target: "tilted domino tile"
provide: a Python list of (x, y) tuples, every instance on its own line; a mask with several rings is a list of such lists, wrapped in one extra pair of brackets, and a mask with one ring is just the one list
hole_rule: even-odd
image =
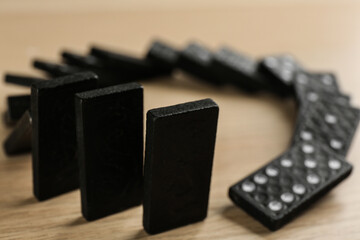
[(67, 64), (72, 65), (83, 68), (86, 68), (91, 67), (96, 69), (100, 69), (104, 67), (104, 66), (103, 62), (99, 59), (95, 57), (90, 55), (88, 56), (84, 56), (68, 51), (63, 51), (61, 54), (63, 59)]
[(30, 109), (30, 103), (31, 99), (30, 95), (16, 95), (12, 96), (8, 96), (7, 99), (7, 106), (6, 119), (6, 123), (10, 125), (16, 123), (22, 116), (26, 111)]
[(360, 117), (360, 110), (352, 107), (346, 107), (332, 102), (318, 101), (308, 106), (306, 114), (303, 118), (298, 131), (294, 134), (295, 138), (295, 145), (297, 140), (303, 139), (304, 131), (308, 135), (307, 139), (322, 143), (327, 146), (340, 156), (346, 156), (357, 128)]
[(293, 82), (294, 76), (296, 72), (301, 70), (304, 68), (290, 55), (283, 54), (285, 55), (268, 56), (261, 60), (258, 65), (258, 69), (259, 73), (263, 75), (265, 79), (267, 79), (274, 90), (279, 94), (284, 96), (293, 95)]
[(212, 84), (217, 85), (221, 85), (226, 83), (224, 79), (219, 79), (215, 72), (213, 71), (212, 64), (213, 58), (213, 54), (210, 50), (203, 46), (195, 42), (192, 42), (186, 46), (180, 53), (178, 61), (178, 67), (182, 70), (190, 74), (199, 79)]
[(129, 83), (100, 89), (93, 90), (76, 94), (76, 108), (77, 130), (78, 148), (80, 168), (80, 184), (82, 213), (85, 219), (90, 220), (98, 219), (141, 204), (143, 196), (143, 90), (140, 84), (134, 83)]
[(157, 233), (203, 220), (207, 215), (209, 193), (218, 115), (218, 105), (210, 99), (203, 100), (150, 110), (147, 114), (146, 148), (144, 172), (144, 207), (143, 224), (146, 231), (151, 234)]
[(295, 80), (294, 84), (295, 88), (296, 97), (299, 103), (305, 102), (308, 100), (316, 99), (316, 93), (322, 93), (341, 94), (339, 86), (336, 79), (335, 75), (331, 73), (312, 73), (301, 71), (296, 73), (294, 78)]
[(142, 80), (146, 79), (165, 75), (169, 75), (172, 71), (167, 68), (165, 68), (158, 64), (154, 64), (146, 58), (144, 59), (137, 58), (130, 56), (111, 51), (98, 47), (91, 47), (90, 54), (100, 59), (104, 64), (104, 66), (110, 69), (114, 69), (126, 75), (129, 80)]
[(46, 61), (40, 60), (34, 60), (33, 62), (33, 66), (37, 69), (41, 70), (47, 73), (47, 75), (51, 76), (52, 77), (59, 77), (63, 76), (77, 73), (83, 70), (80, 69), (72, 66), (71, 66), (63, 64), (57, 64)]
[[(296, 122), (295, 133), (297, 132), (299, 127), (303, 124), (304, 118), (308, 117), (307, 116), (307, 110), (313, 106), (311, 105), (318, 101), (325, 102), (328, 104), (334, 104), (339, 107), (343, 106), (347, 108), (348, 107), (350, 106), (350, 97), (347, 95), (342, 94), (338, 93), (331, 93), (323, 91), (319, 91), (315, 92), (312, 89), (306, 90), (306, 88), (304, 94), (307, 97), (299, 102), (299, 107), (297, 115)], [(297, 134), (293, 134), (293, 140), (296, 135)]]
[(352, 166), (341, 157), (335, 154), (330, 150), (320, 144), (314, 145), (304, 143), (295, 145), (290, 150), (229, 188), (229, 196), (233, 202), (268, 228), (273, 231), (278, 229), (288, 223), (317, 200), (337, 185), (351, 173)]
[(151, 70), (151, 66), (150, 63), (141, 59), (129, 56), (101, 48), (102, 47), (93, 46), (90, 50), (91, 55), (96, 57), (101, 60), (109, 67), (115, 68), (119, 68), (126, 72), (131, 72), (142, 71), (147, 72)]
[(30, 152), (31, 150), (31, 138), (32, 126), (31, 124), (32, 120), (29, 111), (26, 111), (18, 122), (14, 129), (4, 142), (4, 149), (7, 155), (12, 155)]
[(219, 78), (226, 79), (230, 84), (243, 90), (249, 92), (255, 92), (266, 87), (265, 83), (262, 79), (258, 74), (257, 69), (257, 62), (253, 59), (228, 47), (224, 46), (217, 50), (213, 55), (212, 67), (217, 74)]
[(167, 70), (170, 74), (175, 67), (177, 63), (179, 52), (174, 48), (163, 42), (159, 40), (154, 40), (156, 41), (153, 41), (146, 55), (146, 59), (148, 60), (152, 63), (160, 67), (160, 68), (167, 69)]
[(329, 104), (336, 104), (336, 106), (344, 106), (346, 107), (350, 106), (350, 96), (340, 93), (339, 86), (336, 79), (334, 75), (330, 73), (309, 73), (299, 71), (301, 72), (296, 73), (295, 78), (294, 85), (295, 89), (295, 93), (299, 107), (298, 116), (296, 122), (296, 126), (295, 132), (298, 131), (298, 128), (302, 123), (307, 114), (306, 112), (308, 108), (312, 106), (312, 104), (319, 101), (326, 102)]
[(72, 52), (66, 51), (62, 51), (62, 57), (65, 63), (71, 66), (75, 66), (76, 67), (87, 71), (91, 71), (97, 74), (99, 77), (98, 83), (99, 87), (106, 87), (130, 81), (129, 80), (125, 73), (121, 73), (117, 70), (113, 68), (108, 68), (102, 60), (96, 57), (90, 55), (84, 56)]
[(40, 82), (46, 80), (44, 79), (31, 77), (27, 76), (19, 75), (10, 74), (6, 74), (5, 77), (5, 81), (6, 83), (10, 83), (22, 86), (26, 86), (26, 87), (30, 86), (35, 83)]
[(306, 87), (302, 87), (301, 91), (296, 91), (299, 93), (299, 97), (297, 100), (299, 105), (301, 106), (318, 101), (319, 99), (320, 101), (324, 100), (345, 106), (349, 106), (350, 104), (351, 98), (349, 95), (341, 93), (333, 92), (329, 92), (322, 90), (315, 90), (311, 88)]
[(90, 90), (97, 87), (97, 75), (90, 72), (84, 72), (54, 79), (50, 81), (46, 81), (32, 85), (31, 94), (32, 135), (33, 174), (34, 194), (38, 200), (44, 200), (70, 191), (79, 187), (78, 161), (77, 155), (76, 142), (75, 112), (74, 101), (75, 93)]

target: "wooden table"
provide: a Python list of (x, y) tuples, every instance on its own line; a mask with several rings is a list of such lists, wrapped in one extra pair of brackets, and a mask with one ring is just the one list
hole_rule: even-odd
[[(213, 0), (196, 2), (190, 1), (148, 1), (141, 3), (134, 1), (114, 2), (110, 0), (100, 2), (80, 0), (76, 1), (21, 1), (5, 0), (0, 2), (0, 73), (11, 72), (42, 76), (31, 68), (31, 59), (38, 57), (57, 61), (59, 50), (66, 48), (84, 52), (90, 44), (95, 43), (140, 55), (144, 53), (152, 38), (159, 37), (180, 47), (190, 40), (195, 39), (213, 48), (223, 43), (257, 57), (268, 54), (288, 52), (294, 54), (308, 69), (334, 71), (338, 76), (343, 90), (352, 95), (352, 102), (360, 106), (360, 5), (354, 1), (294, 1), (290, 3), (277, 0), (270, 5), (267, 1), (238, 1), (224, 0), (220, 2)], [(285, 101), (270, 95), (249, 96), (230, 88), (217, 89), (198, 82), (180, 73), (173, 77), (151, 82), (144, 82), (145, 94), (145, 109), (169, 105), (209, 97), (213, 98), (221, 107), (208, 215), (205, 221), (153, 236), (146, 235), (142, 227), (142, 208), (138, 207), (89, 223), (81, 217), (79, 190), (42, 202), (37, 202), (32, 194), (31, 158), (28, 154), (9, 158), (0, 151), (0, 239), (306, 239), (360, 239), (360, 173), (358, 169), (360, 154), (360, 141), (355, 137), (348, 159), (356, 167), (351, 177), (314, 205), (304, 214), (277, 232), (270, 232), (258, 222), (233, 205), (227, 196), (228, 187), (285, 150), (292, 134), (296, 113), (294, 102), (290, 100)], [(6, 95), (29, 92), (26, 88), (7, 85), (0, 82), (1, 113), (5, 110)], [(1, 142), (12, 130), (0, 124)]]

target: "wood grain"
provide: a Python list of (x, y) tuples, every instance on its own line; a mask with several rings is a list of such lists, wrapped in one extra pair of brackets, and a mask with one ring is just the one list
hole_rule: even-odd
[[(284, 101), (270, 95), (249, 96), (230, 88), (218, 89), (200, 83), (188, 76), (178, 73), (172, 78), (165, 78), (150, 82), (143, 82), (145, 91), (145, 110), (157, 107), (210, 97), (220, 105), (220, 116), (211, 190), (209, 212), (205, 221), (153, 236), (147, 235), (142, 228), (142, 208), (138, 207), (88, 224), (81, 216), (79, 190), (44, 202), (37, 202), (32, 195), (31, 158), (28, 154), (9, 158), (0, 150), (0, 239), (328, 239), (360, 239), (360, 174), (357, 168), (360, 156), (359, 139), (355, 138), (348, 159), (356, 167), (351, 177), (317, 203), (307, 212), (277, 232), (270, 232), (255, 220), (233, 205), (227, 196), (228, 187), (285, 150), (293, 130), (296, 112), (293, 100)], [(191, 8), (192, 1), (179, 1), (164, 8), (151, 1), (144, 7), (125, 7), (118, 3), (112, 9), (110, 0), (101, 5), (85, 1), (66, 1), (59, 11), (47, 2), (38, 0), (31, 6), (25, 1), (4, 1), (4, 7), (0, 12), (0, 74), (7, 72), (27, 73), (42, 76), (31, 68), (30, 62), (35, 56), (57, 61), (60, 49), (69, 48), (83, 53), (92, 42), (139, 55), (143, 54), (152, 38), (159, 37), (181, 47), (189, 40), (196, 39), (213, 48), (224, 43), (257, 57), (271, 53), (288, 52), (293, 54), (311, 70), (333, 70), (338, 76), (343, 90), (352, 95), (354, 104), (360, 105), (360, 5), (354, 1), (338, 2), (326, 5), (328, 1), (297, 1), (291, 4), (280, 1), (273, 5), (250, 4), (246, 0), (234, 5), (234, 1), (224, 1), (223, 5), (215, 1), (197, 3), (195, 9)], [(5, 110), (6, 95), (29, 92), (26, 88), (16, 87), (0, 82), (1, 113)], [(11, 130), (0, 124), (0, 141), (4, 140)], [(71, 2), (76, 2), (72, 8)]]

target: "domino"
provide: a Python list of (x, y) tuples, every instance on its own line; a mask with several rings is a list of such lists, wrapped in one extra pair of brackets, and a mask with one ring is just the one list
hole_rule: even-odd
[(218, 105), (210, 99), (201, 100), (148, 111), (147, 116), (146, 148), (144, 174), (144, 181), (143, 226), (148, 233), (155, 234), (202, 220), (207, 216), (208, 203), (213, 157), (216, 134), (218, 114)]
[(149, 78), (152, 78), (160, 76), (169, 75), (171, 72), (171, 68), (170, 70), (162, 65), (154, 64), (146, 58), (142, 59), (114, 52), (95, 46), (90, 49), (90, 54), (98, 58), (103, 62), (105, 66), (109, 68), (116, 69), (123, 74), (127, 74), (127, 77), (132, 81), (141, 79), (142, 80)]
[(256, 92), (265, 88), (265, 83), (259, 75), (257, 71), (257, 62), (253, 59), (226, 46), (224, 46), (217, 50), (214, 54), (212, 63), (212, 67), (217, 74), (219, 78), (225, 79), (232, 85), (247, 92)]
[(32, 155), (34, 195), (40, 201), (48, 199), (70, 191), (79, 187), (78, 161), (76, 147), (76, 137), (75, 116), (74, 97), (75, 93), (81, 92), (93, 89), (97, 87), (97, 81), (98, 77), (93, 73), (89, 72), (79, 73), (42, 82), (32, 85), (31, 92), (32, 135)]
[(6, 123), (10, 125), (11, 125), (17, 122), (22, 116), (26, 111), (30, 109), (30, 95), (16, 95), (14, 96), (8, 96), (7, 99), (7, 111), (5, 117)]
[(308, 115), (307, 110), (312, 107), (312, 104), (318, 101), (329, 104), (334, 104), (339, 107), (346, 107), (344, 108), (350, 107), (350, 98), (348, 95), (340, 94), (336, 94), (320, 92), (315, 92), (311, 90), (305, 93), (306, 99), (303, 100), (299, 102), (299, 109), (297, 114), (296, 121), (295, 125), (296, 125), (291, 143), (293, 143), (297, 134), (297, 133)]
[(40, 60), (34, 60), (33, 63), (34, 68), (41, 70), (45, 72), (51, 77), (61, 77), (67, 75), (74, 74), (82, 71), (81, 69), (71, 66), (63, 64), (57, 64), (46, 61)]
[(293, 94), (293, 80), (296, 73), (303, 70), (303, 68), (299, 62), (297, 61), (290, 55), (282, 54), (284, 55), (269, 56), (259, 61), (258, 68), (259, 73), (263, 75), (270, 83), (273, 87), (275, 91), (279, 94), (283, 96), (288, 96)]
[(145, 58), (155, 65), (159, 67), (164, 69), (164, 71), (168, 71), (170, 74), (176, 66), (178, 59), (179, 54), (178, 50), (159, 40), (154, 40), (156, 41), (153, 41), (147, 53)]
[(187, 45), (185, 49), (180, 52), (178, 62), (178, 68), (201, 80), (214, 85), (221, 85), (226, 82), (221, 81), (218, 77), (213, 70), (212, 66), (213, 54), (210, 50), (203, 46), (195, 42), (191, 42), (191, 43)]
[(76, 103), (77, 138), (80, 169), (80, 184), (82, 213), (85, 219), (89, 221), (98, 219), (124, 210), (142, 204), (143, 188), (143, 91), (142, 86), (136, 83), (129, 83), (100, 89), (93, 90), (76, 94)]
[(337, 95), (341, 95), (340, 88), (338, 83), (334, 74), (328, 73), (311, 73), (302, 71), (296, 73), (294, 78), (295, 78), (294, 84), (296, 96), (297, 99), (300, 104), (304, 102), (310, 101), (312, 102), (317, 100), (319, 96), (316, 95), (323, 94), (325, 97), (327, 93), (332, 95), (331, 96)]
[(71, 52), (67, 51), (62, 51), (62, 57), (65, 63), (71, 66), (75, 66), (75, 67), (96, 73), (99, 77), (98, 83), (99, 87), (106, 87), (118, 84), (124, 82), (128, 81), (127, 77), (123, 74), (121, 74), (117, 69), (111, 68), (113, 69), (107, 68), (103, 61), (95, 57), (90, 55), (84, 56)]
[(17, 85), (22, 86), (28, 87), (35, 83), (36, 83), (46, 80), (44, 79), (31, 77), (27, 76), (10, 74), (6, 74), (4, 79), (6, 83), (9, 83)]
[(360, 110), (349, 106), (348, 107), (332, 102), (318, 101), (308, 106), (306, 111), (306, 116), (302, 117), (302, 122), (298, 128), (294, 135), (294, 142), (296, 145), (298, 140), (304, 140), (320, 142), (339, 155), (345, 157), (350, 147), (360, 119)]
[(29, 111), (26, 111), (21, 118), (17, 124), (15, 128), (11, 133), (6, 139), (3, 146), (4, 150), (7, 155), (14, 155), (19, 154), (26, 153), (31, 151), (31, 140), (32, 126), (31, 124), (32, 120)]
[(342, 157), (336, 154), (323, 145), (319, 144), (300, 143), (295, 145), (288, 151), (235, 184), (229, 188), (229, 196), (234, 203), (269, 229), (275, 231), (288, 223), (324, 195), (349, 176), (352, 170), (352, 166)]

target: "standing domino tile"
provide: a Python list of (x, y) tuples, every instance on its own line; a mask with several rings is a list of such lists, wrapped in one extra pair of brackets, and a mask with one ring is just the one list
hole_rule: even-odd
[(206, 82), (217, 85), (221, 85), (225, 83), (225, 82), (220, 81), (213, 70), (212, 65), (213, 53), (205, 47), (197, 43), (193, 42), (188, 44), (186, 48), (181, 51), (179, 56), (178, 63), (178, 67), (188, 73)]
[(340, 156), (335, 154), (326, 147), (319, 144), (300, 143), (295, 145), (287, 152), (229, 188), (229, 196), (233, 202), (264, 225), (271, 230), (277, 230), (297, 216), (318, 199), (324, 195), (351, 174), (352, 166), (348, 163)]
[(217, 74), (219, 78), (226, 79), (230, 84), (239, 88), (247, 92), (254, 92), (261, 89), (265, 89), (265, 83), (260, 77), (257, 72), (257, 62), (249, 57), (234, 50), (228, 47), (222, 47), (217, 51), (215, 52), (213, 57), (212, 66)]
[(143, 192), (143, 90), (140, 84), (134, 83), (130, 83), (76, 94), (76, 107), (77, 133), (80, 168), (80, 184), (82, 213), (85, 219), (90, 220), (94, 220), (141, 204)]
[(203, 220), (207, 215), (208, 201), (217, 125), (218, 113), (218, 105), (210, 99), (203, 100), (150, 110), (147, 114), (147, 122), (146, 145), (144, 177), (144, 207), (143, 224), (146, 231), (151, 234), (158, 233), (195, 222)]
[(29, 111), (26, 111), (18, 122), (15, 128), (7, 138), (4, 143), (4, 149), (7, 155), (12, 155), (24, 153), (32, 151), (31, 150), (31, 138), (32, 126), (31, 124), (32, 120)]
[(32, 136), (33, 173), (34, 193), (38, 200), (44, 200), (78, 188), (79, 184), (78, 166), (78, 162), (76, 150), (76, 137), (75, 116), (74, 97), (75, 93), (90, 90), (96, 88), (98, 77), (93, 73), (89, 72), (85, 72), (54, 79), (50, 81), (46, 81), (32, 85), (31, 94)]

